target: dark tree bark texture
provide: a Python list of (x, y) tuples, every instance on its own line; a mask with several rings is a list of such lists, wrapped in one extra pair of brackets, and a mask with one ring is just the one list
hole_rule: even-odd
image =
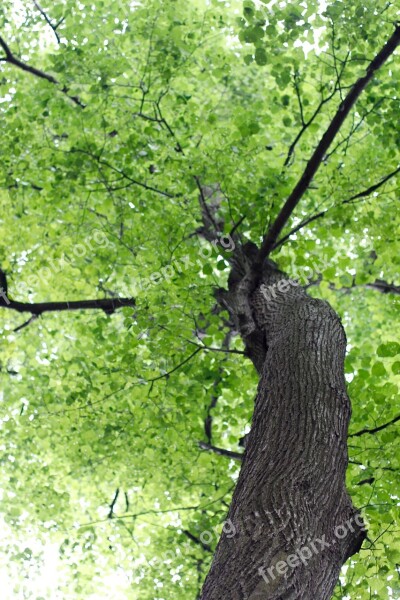
[(331, 598), (342, 564), (353, 554), (358, 551), (366, 535), (361, 517), (352, 504), (345, 487), (345, 475), (347, 464), (347, 434), (351, 409), (344, 378), (345, 334), (338, 316), (326, 302), (311, 298), (304, 289), (279, 271), (272, 262), (266, 260), (260, 277), (255, 281), (253, 267), (258, 248), (248, 243), (243, 249), (237, 249), (236, 263), (231, 272), (228, 291), (219, 291), (217, 297), (233, 317), (245, 343), (247, 352), (260, 375), (251, 431), (247, 441), (245, 456), (228, 517), (230, 535), (222, 534), (212, 565), (202, 591), (201, 600), (327, 600)]

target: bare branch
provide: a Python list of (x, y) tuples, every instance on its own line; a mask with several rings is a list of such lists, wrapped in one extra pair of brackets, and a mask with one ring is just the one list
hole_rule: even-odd
[[(217, 375), (213, 383), (213, 391), (211, 395), (211, 399), (209, 404), (207, 408), (207, 412), (204, 421), (204, 431), (209, 445), (213, 444), (212, 443), (212, 432), (213, 418), (212, 411), (217, 404), (219, 395), (218, 392), (218, 388), (219, 384), (223, 381), (223, 366), (224, 365), (220, 364)], [(230, 352), (230, 345), (232, 337), (232, 331), (228, 330), (224, 337), (221, 350), (226, 352)], [(222, 360), (226, 362), (226, 357)]]
[[(360, 287), (367, 288), (371, 290), (376, 290), (384, 294), (393, 294), (400, 295), (400, 286), (388, 282), (381, 279), (377, 279), (374, 283), (368, 283), (358, 284), (353, 281), (353, 284), (347, 287), (343, 287), (337, 288), (333, 284), (329, 284), (329, 288), (335, 292), (340, 292), (349, 293), (353, 290)], [(310, 283), (309, 286), (314, 285), (318, 285), (322, 280), (321, 276), (318, 279)]]
[(204, 350), (216, 352), (220, 352), (228, 354), (237, 354), (241, 355), (246, 356), (246, 353), (243, 351), (234, 349), (224, 348), (225, 347), (220, 348), (212, 347), (197, 343), (192, 340), (186, 340), (190, 343)]
[[(376, 290), (384, 294), (391, 294), (400, 295), (400, 286), (397, 286), (393, 283), (389, 283), (383, 280), (377, 279), (374, 283), (360, 284), (356, 284), (354, 276), (353, 281), (351, 286), (337, 288), (334, 284), (330, 283), (329, 287), (332, 291), (339, 292), (343, 292), (350, 293), (354, 289), (361, 287)], [(322, 274), (316, 280), (309, 282), (305, 288), (318, 285), (322, 282)]]
[(319, 142), (298, 182), (291, 193), (264, 239), (254, 266), (254, 271), (258, 272), (261, 268), (264, 260), (270, 253), (274, 247), (278, 236), (287, 222), (295, 208), (308, 188), (334, 138), (360, 95), (377, 71), (395, 51), (400, 42), (400, 25), (396, 25), (395, 31), (387, 42), (368, 66), (365, 74), (356, 81), (345, 98), (340, 104), (334, 117)]
[[(135, 513), (126, 514), (118, 516), (118, 520), (127, 519), (134, 519), (151, 514), (155, 515), (185, 511), (198, 510), (203, 507), (199, 506), (185, 506), (162, 510), (151, 509)], [(94, 521), (90, 521), (82, 523), (78, 525), (78, 529), (85, 527), (107, 522), (109, 520), (107, 515), (106, 519), (101, 519)]]
[(155, 104), (160, 117), (159, 122), (161, 125), (163, 123), (171, 137), (175, 140), (176, 144), (174, 148), (176, 152), (181, 153), (184, 155), (184, 153), (183, 149), (174, 132), (164, 117), (161, 111), (160, 102), (161, 104), (162, 97), (160, 97), (158, 101)]
[(234, 225), (231, 230), (229, 234), (232, 237), (237, 229), (239, 228), (242, 223), (246, 218), (246, 215), (243, 215)]
[[(203, 220), (203, 225), (201, 231), (205, 238), (210, 240), (214, 240), (217, 232), (222, 232), (223, 227), (221, 223), (218, 224), (215, 219), (213, 213), (216, 212), (215, 207), (211, 207), (207, 201), (213, 195), (216, 190), (209, 186), (202, 186), (199, 176), (193, 174), (193, 178), (199, 191), (199, 200), (201, 208)], [(174, 148), (176, 152), (185, 156), (185, 152), (174, 131), (162, 113), (160, 104), (163, 96), (161, 96), (155, 103), (155, 117), (150, 116), (142, 113), (142, 106), (139, 113), (134, 114), (144, 119), (157, 123), (165, 128), (175, 143)]]
[(362, 486), (360, 485), (370, 484), (374, 483), (375, 479), (374, 477), (372, 477), (364, 479), (360, 481), (355, 485)]
[[(5, 53), (5, 57), (1, 58), (0, 59), (1, 60), (13, 65), (26, 72), (28, 72), (37, 77), (45, 80), (57, 86), (61, 85), (59, 81), (53, 76), (22, 61), (15, 56), (3, 38), (0, 35), (0, 45), (3, 49)], [(85, 108), (85, 104), (83, 104), (77, 96), (72, 96), (68, 94), (69, 88), (65, 84), (62, 88), (58, 88), (61, 92), (65, 94), (69, 99), (82, 108)]]
[(349, 464), (353, 464), (358, 466), (362, 466), (364, 468), (369, 467), (367, 468), (374, 469), (379, 469), (388, 471), (392, 472), (396, 472), (400, 470), (398, 468), (388, 467), (378, 465), (372, 466), (363, 462), (358, 461), (351, 459), (349, 459)]
[[(305, 123), (303, 120), (303, 116), (301, 117), (303, 122), (302, 127), (295, 138), (290, 146), (284, 163), (284, 167), (288, 166), (290, 162), (297, 144), (305, 132), (310, 126), (314, 121), (316, 117), (320, 114), (321, 110), (325, 104), (331, 100), (336, 93), (337, 89), (335, 87), (332, 93), (326, 98), (321, 100), (319, 104), (314, 112), (310, 118)], [(299, 99), (298, 88), (296, 85), (296, 92)]]

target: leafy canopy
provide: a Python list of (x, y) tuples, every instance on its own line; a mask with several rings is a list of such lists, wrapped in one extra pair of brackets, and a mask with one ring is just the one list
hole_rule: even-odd
[[(4, 0), (0, 9), (0, 35), (16, 58), (52, 77), (52, 81), (3, 59), (0, 63), (2, 166), (0, 173), (1, 232), (0, 267), (8, 273), (9, 297), (22, 301), (74, 300), (115, 295), (136, 297), (136, 306), (107, 315), (100, 311), (48, 313), (16, 332), (25, 319), (23, 315), (2, 309), (1, 391), (2, 499), (2, 588), (7, 597), (169, 599), (195, 598), (210, 563), (239, 469), (239, 462), (200, 449), (207, 414), (212, 415), (212, 444), (238, 453), (238, 441), (249, 427), (258, 378), (243, 355), (199, 348), (222, 348), (228, 332), (223, 314), (214, 313), (213, 289), (226, 283), (230, 245), (206, 241), (198, 234), (202, 226), (199, 186), (217, 185), (217, 214), (227, 233), (244, 217), (239, 229), (243, 238), (259, 242), (288, 196), (342, 98), (392, 32), (397, 9), (383, 0), (344, 2), (219, 2), (215, 0), (123, 2), (66, 0), (40, 5)], [(329, 301), (343, 319), (349, 342), (346, 370), (353, 407), (351, 434), (395, 420), (399, 411), (400, 351), (393, 328), (399, 309), (398, 295), (382, 294), (371, 286), (377, 279), (398, 283), (400, 257), (398, 196), (399, 136), (399, 54), (383, 67), (357, 103), (326, 156), (315, 179), (291, 219), (286, 232), (316, 213), (325, 212), (278, 247), (272, 257), (290, 274), (318, 282), (310, 292)], [(356, 505), (363, 507), (370, 538), (364, 549), (345, 566), (335, 598), (393, 598), (399, 595), (400, 546), (393, 535), (399, 529), (396, 486), (400, 467), (400, 453), (395, 423), (379, 431), (350, 437), (348, 486)], [(231, 342), (231, 350), (243, 350), (237, 336)]]

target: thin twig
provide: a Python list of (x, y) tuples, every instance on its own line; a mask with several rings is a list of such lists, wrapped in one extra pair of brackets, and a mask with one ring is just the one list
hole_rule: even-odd
[(337, 72), (337, 78), (332, 92), (327, 97), (322, 99), (309, 120), (305, 122), (304, 119), (299, 86), (295, 78), (295, 88), (301, 112), (302, 127), (289, 148), (286, 159), (284, 163), (284, 167), (288, 166), (290, 162), (296, 146), (303, 135), (312, 124), (321, 111), (324, 105), (328, 103), (335, 95), (338, 89), (341, 90), (340, 83), (350, 53), (348, 53), (345, 60), (343, 62), (340, 72)]
[(115, 191), (119, 189), (124, 189), (129, 187), (132, 185), (136, 185), (145, 189), (159, 194), (165, 197), (172, 198), (180, 197), (182, 194), (172, 194), (159, 189), (152, 186), (150, 186), (131, 177), (121, 170), (116, 168), (107, 161), (92, 153), (86, 150), (78, 148), (73, 148), (69, 150), (68, 149), (67, 153), (80, 153), (85, 154), (97, 161), (98, 165), (105, 166), (116, 173), (117, 173), (130, 182), (128, 185), (114, 188), (110, 186), (107, 191)]
[(38, 10), (44, 18), (45, 20), (52, 30), (55, 36), (58, 43), (59, 45), (60, 43), (60, 38), (57, 32), (57, 29), (62, 22), (63, 22), (64, 18), (63, 18), (55, 25), (54, 26), (52, 22), (45, 11), (42, 8), (36, 0), (33, 0), (33, 3)]
[(173, 373), (192, 359), (196, 354), (202, 350), (202, 349), (203, 348), (199, 347), (190, 355), (180, 363), (168, 372), (156, 377), (149, 379), (146, 380), (147, 383), (151, 383), (161, 379), (163, 378), (167, 378)]
[(110, 509), (108, 516), (109, 519), (112, 519), (114, 515), (114, 508), (118, 498), (120, 491), (118, 487), (115, 492), (115, 494), (111, 503), (109, 507)]
[(33, 314), (29, 319), (19, 326), (14, 329), (13, 332), (17, 332), (28, 326), (29, 324), (38, 318), (38, 315)]
[(203, 350), (211, 351), (216, 352), (220, 352), (228, 354), (237, 354), (246, 356), (246, 352), (239, 350), (226, 348), (222, 348), (210, 347), (203, 344), (200, 344), (192, 340), (188, 339), (186, 340), (193, 345), (194, 345)]
[(289, 238), (310, 223), (319, 218), (324, 216), (328, 210), (328, 209), (320, 212), (302, 221), (296, 226), (287, 234), (277, 241), (273, 249), (275, 249), (286, 242)]

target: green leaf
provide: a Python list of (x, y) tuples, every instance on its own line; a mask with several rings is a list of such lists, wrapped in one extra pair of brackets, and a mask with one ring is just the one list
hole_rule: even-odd
[(255, 53), (255, 61), (259, 66), (263, 66), (267, 64), (268, 60), (267, 57), (267, 53), (265, 49), (263, 48), (256, 48)]
[(400, 374), (400, 361), (397, 361), (393, 363), (391, 369), (392, 367), (392, 372), (395, 374)]
[[(36, 320), (14, 310), (2, 299), (0, 332), (2, 541), (1, 598), (133, 598), (178, 600), (196, 598), (213, 556), (181, 532), (212, 533), (211, 548), (216, 546), (241, 464), (197, 445), (208, 440), (210, 420), (213, 446), (235, 451), (251, 423), (259, 376), (243, 347), (253, 342), (234, 334), (223, 290), (233, 289), (247, 269), (239, 245), (252, 241), (258, 248), (296, 186), (338, 107), (348, 92), (392, 34), (399, 3), (380, 0), (314, 2), (223, 2), (218, 0), (122, 2), (39, 2), (49, 20), (30, 2), (1, 1), (1, 34), (15, 56), (32, 69), (29, 74), (15, 61), (1, 61), (0, 279), (10, 298), (19, 303), (68, 302), (135, 297), (135, 306), (116, 307), (112, 315), (96, 309), (45, 311)], [(343, 124), (279, 236), (282, 241), (270, 256), (280, 269), (307, 286), (304, 292), (315, 299), (315, 316), (295, 302), (280, 320), (272, 319), (271, 361), (278, 359), (281, 338), (310, 365), (303, 378), (312, 377), (312, 360), (319, 359), (318, 340), (340, 316), (347, 338), (346, 376), (352, 405), (352, 433), (388, 423), (399, 413), (398, 295), (380, 291), (399, 282), (400, 255), (398, 195), (400, 63), (393, 54), (375, 74)], [(348, 561), (333, 598), (388, 600), (399, 597), (395, 532), (400, 529), (396, 492), (400, 455), (395, 423), (374, 434), (349, 439), (349, 489), (354, 507), (362, 507), (372, 542)], [(335, 389), (334, 365), (342, 365), (342, 346), (329, 334), (331, 358), (320, 380)], [(311, 335), (298, 345), (292, 312), (299, 310)], [(279, 435), (285, 441), (296, 418), (300, 393)], [(335, 418), (326, 418), (322, 428), (330, 442), (336, 440)], [(51, 566), (54, 554), (61, 577), (37, 578)], [(287, 376), (297, 377), (297, 357), (294, 353)], [(48, 22), (58, 26), (60, 45)], [(268, 460), (275, 460), (274, 450), (267, 448)], [(247, 246), (251, 263), (255, 246)]]
[(400, 354), (400, 344), (397, 342), (388, 342), (380, 345), (377, 350), (377, 355), (381, 357), (393, 357), (399, 354)]
[(373, 365), (371, 372), (374, 377), (384, 377), (386, 374), (386, 370), (382, 362), (378, 362)]
[(243, 13), (245, 17), (247, 20), (251, 20), (255, 13), (255, 5), (253, 1), (251, 0), (244, 0), (243, 5)]

